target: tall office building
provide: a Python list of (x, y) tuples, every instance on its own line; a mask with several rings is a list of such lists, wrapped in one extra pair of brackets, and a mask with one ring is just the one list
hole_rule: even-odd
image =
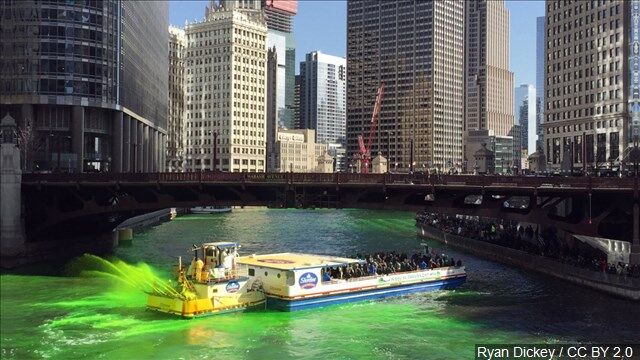
[(377, 90), (381, 83), (385, 82), (385, 91), (376, 135), (372, 140), (371, 154), (379, 152), (390, 159), (390, 164), (399, 170), (409, 170), (411, 166), (411, 154), (416, 169), (427, 167), (453, 168), (461, 167), (464, 99), (464, 1), (411, 1), (393, 2), (378, 0), (354, 0), (347, 3), (347, 71), (349, 78), (347, 86), (347, 150), (350, 157), (358, 153), (357, 136), (364, 134), (367, 138)]
[[(274, 148), (278, 129), (293, 128), (293, 104), (295, 65), (295, 44), (292, 32), (293, 17), (297, 11), (297, 0), (220, 0), (220, 7), (229, 10), (236, 10), (251, 13), (260, 13), (265, 19), (268, 31), (267, 40), (268, 49), (273, 50), (270, 56), (273, 65), (267, 73), (268, 84), (267, 89), (268, 106), (267, 113), (267, 169), (271, 171), (275, 170), (276, 164)], [(215, 6), (212, 1), (211, 7)]]
[(545, 80), (544, 76), (545, 62), (545, 45), (546, 41), (545, 20), (545, 16), (537, 17), (536, 28), (536, 132), (537, 136), (535, 148), (529, 149), (529, 153), (532, 154), (539, 149), (543, 149), (544, 139), (544, 133), (542, 128), (542, 124), (544, 120), (545, 88), (544, 87)]
[(293, 103), (294, 117), (294, 124), (293, 129), (298, 129), (302, 128), (300, 109), (301, 84), (301, 75), (295, 75), (294, 99)]
[(186, 55), (186, 35), (183, 29), (169, 26), (169, 75), (168, 84), (169, 88), (168, 105), (166, 153), (166, 170), (172, 172), (183, 170), (184, 152), (184, 137), (185, 95), (185, 68), (184, 59)]
[(278, 70), (275, 75), (278, 82), (276, 90), (278, 94), (274, 96), (277, 100), (277, 111), (276, 116), (282, 128), (293, 128), (293, 108), (295, 65), (295, 40), (293, 34), (293, 18), (297, 12), (297, 0), (220, 0), (220, 6), (225, 9), (255, 12), (261, 12), (265, 19), (268, 30), (268, 43), (270, 48), (275, 47), (278, 54)]
[(267, 45), (268, 49), (267, 58), (267, 72), (266, 76), (267, 80), (267, 170), (274, 171), (277, 166), (275, 150), (275, 145), (278, 129), (284, 128), (284, 123), (285, 91), (286, 69), (285, 65), (286, 57), (286, 39), (284, 34), (269, 29), (267, 36)]
[(27, 160), (27, 169), (62, 171), (163, 171), (167, 112), (168, 26), (168, 3), (162, 2), (105, 0), (77, 2), (34, 1), (4, 1), (0, 3), (2, 48), (0, 52), (0, 84), (2, 111), (16, 118), (23, 134), (29, 134), (28, 146), (33, 152)]
[[(262, 14), (211, 7), (207, 9), (205, 20), (187, 25), (185, 29), (187, 38), (186, 81), (186, 170), (212, 170), (216, 159), (216, 168), (224, 171), (243, 172), (265, 172), (266, 139), (267, 31)], [(214, 157), (214, 137), (217, 151)]]
[[(497, 136), (501, 137), (512, 136), (514, 131), (513, 94), (513, 74), (509, 69), (509, 13), (503, 1), (474, 0), (465, 2), (465, 24), (466, 28), (465, 39), (465, 109), (464, 162), (466, 171), (470, 170), (469, 163), (474, 160), (474, 155), (480, 148), (482, 144), (496, 142), (488, 138)], [(510, 154), (505, 158), (499, 157), (509, 152), (501, 151), (496, 154), (495, 162), (499, 170), (520, 164)], [(510, 165), (502, 166), (503, 162)]]
[[(629, 120), (634, 117), (634, 109), (628, 105), (636, 95), (632, 95), (634, 87), (638, 89), (638, 65), (633, 69), (630, 42), (634, 26), (637, 32), (637, 1), (614, 0), (610, 1), (547, 1), (546, 6), (546, 16), (545, 109), (544, 134), (546, 159), (551, 169), (569, 171), (572, 167), (585, 168), (617, 168), (622, 158), (623, 151), (631, 141), (636, 124)], [(635, 23), (631, 22), (632, 10), (636, 11)], [(634, 56), (637, 60), (637, 48)]]
[(300, 104), (301, 126), (306, 129), (314, 129), (316, 134), (316, 142), (321, 143), (339, 143), (344, 142), (346, 135), (346, 82), (347, 78), (346, 69), (346, 59), (326, 54), (316, 51), (307, 54), (305, 61), (300, 63)]
[(524, 150), (531, 154), (536, 150), (536, 123), (537, 115), (536, 102), (537, 94), (536, 89), (533, 85), (527, 84), (523, 84), (515, 89), (515, 105), (514, 109), (515, 117), (515, 125), (520, 126), (520, 137), (521, 141), (520, 150)]
[(284, 127), (288, 129), (295, 129), (295, 113), (296, 109), (295, 104), (295, 88), (296, 66), (296, 47), (293, 33), (286, 33), (285, 68), (285, 108), (281, 110), (281, 117)]
[[(630, 0), (628, 6), (628, 14), (626, 30), (626, 36), (628, 36), (628, 61), (627, 78), (629, 82), (628, 91), (628, 123), (629, 131), (628, 141), (631, 146), (635, 142), (640, 142), (640, 0)], [(626, 154), (630, 149), (629, 145), (625, 151)]]

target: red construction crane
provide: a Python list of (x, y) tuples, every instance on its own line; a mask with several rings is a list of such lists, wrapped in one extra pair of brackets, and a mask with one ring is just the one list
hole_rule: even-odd
[(364, 142), (363, 135), (358, 135), (359, 153), (359, 158), (361, 161), (361, 173), (368, 173), (371, 162), (371, 147), (373, 139), (376, 129), (382, 101), (384, 92), (384, 83), (383, 81), (378, 89), (372, 116), (370, 126), (369, 133), (366, 146)]

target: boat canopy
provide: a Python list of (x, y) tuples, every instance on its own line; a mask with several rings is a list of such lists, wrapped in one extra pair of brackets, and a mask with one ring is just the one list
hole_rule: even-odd
[(357, 263), (366, 263), (366, 260), (339, 257), (327, 255), (320, 255), (297, 253), (275, 253), (277, 254), (254, 255), (239, 257), (237, 263), (266, 268), (270, 268), (282, 270), (291, 270), (340, 266), (344, 266)]
[(216, 247), (221, 249), (230, 248), (238, 248), (240, 244), (233, 242), (214, 242), (212, 243), (206, 243), (202, 244), (202, 248), (209, 247)]

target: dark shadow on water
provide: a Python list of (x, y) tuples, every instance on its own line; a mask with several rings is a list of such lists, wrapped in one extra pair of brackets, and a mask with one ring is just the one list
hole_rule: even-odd
[[(480, 283), (469, 282), (456, 290), (443, 293), (435, 301), (446, 303), (446, 313), (464, 320), (480, 324), (484, 327), (499, 330), (514, 331), (524, 333), (583, 342), (624, 343), (636, 342), (640, 333), (640, 306), (637, 302), (611, 296), (567, 282), (534, 273), (524, 272), (529, 281), (536, 287), (536, 291), (504, 293), (500, 287), (487, 291), (487, 287)], [(521, 271), (515, 269), (509, 271)]]

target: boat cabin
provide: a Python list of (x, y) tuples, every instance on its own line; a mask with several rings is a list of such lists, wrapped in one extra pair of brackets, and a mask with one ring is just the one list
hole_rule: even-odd
[(231, 278), (235, 278), (237, 274), (236, 258), (238, 257), (238, 250), (240, 245), (234, 242), (215, 242), (213, 243), (205, 243), (200, 247), (194, 247), (194, 257), (187, 271), (186, 275), (197, 282), (222, 281)]
[(352, 264), (366, 264), (365, 260), (338, 257), (325, 255), (317, 255), (297, 253), (276, 253), (278, 254), (255, 255), (240, 257), (237, 260), (241, 272), (253, 278), (259, 279), (266, 294), (284, 297), (295, 296), (301, 294), (308, 294), (317, 293), (319, 288), (326, 288), (331, 285), (346, 284), (347, 280), (341, 279), (330, 274), (336, 274)]

